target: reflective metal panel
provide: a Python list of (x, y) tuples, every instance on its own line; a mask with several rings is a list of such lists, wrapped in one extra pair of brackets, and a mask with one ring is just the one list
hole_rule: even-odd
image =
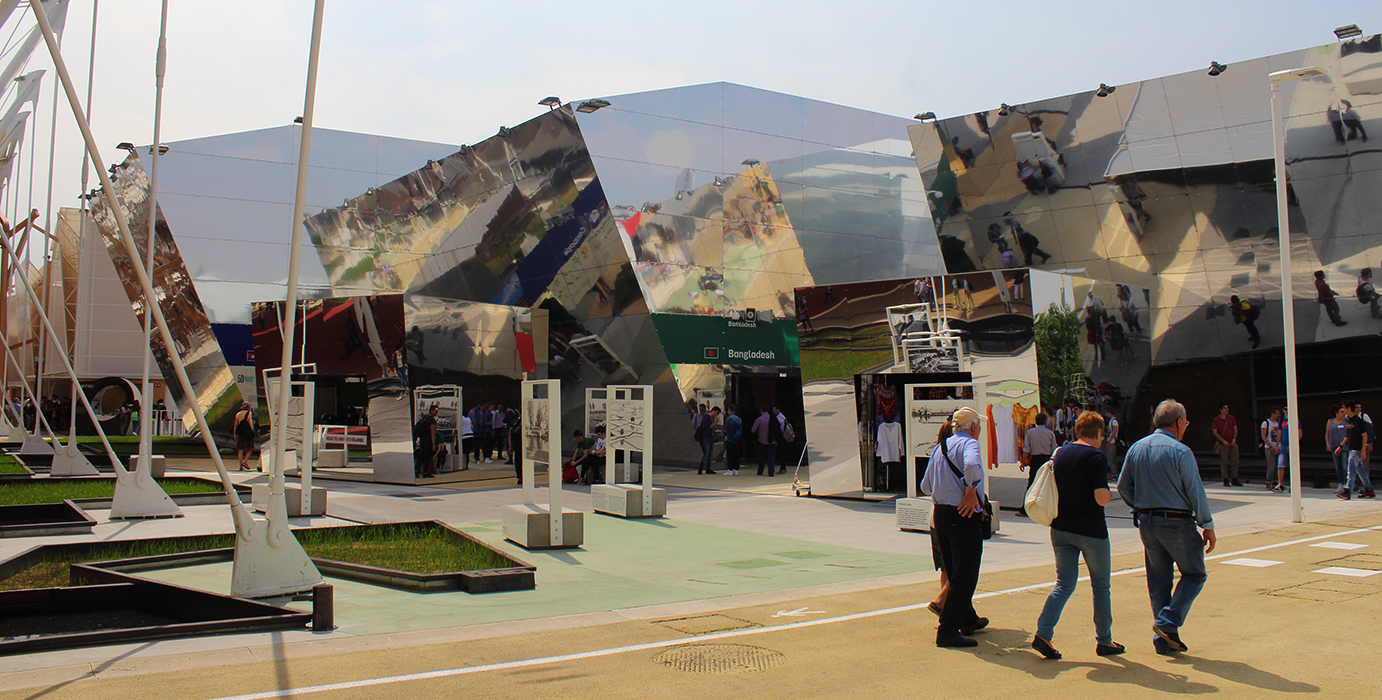
[[(218, 442), (222, 444), (233, 444), (231, 425), (235, 410), (246, 397), (241, 396), (217, 341), (172, 234), (159, 209), (156, 221), (155, 270), (151, 281), (175, 344), (196, 394), (195, 398)], [(133, 153), (115, 168), (111, 180), (136, 245), (143, 251), (148, 244), (148, 219), (151, 207), (148, 198), (148, 178), (137, 155)], [(94, 198), (91, 214), (103, 238), (135, 312), (142, 326), (147, 304), (131, 266), (144, 266), (144, 258), (131, 259), (121, 241), (117, 223), (103, 198)], [(159, 334), (154, 334), (151, 347), (169, 391), (180, 408), (185, 426), (192, 431), (197, 425), (192, 406), (176, 377)]]

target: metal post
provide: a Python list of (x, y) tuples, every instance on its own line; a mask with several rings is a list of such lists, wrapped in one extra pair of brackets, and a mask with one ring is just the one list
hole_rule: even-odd
[[(1278, 80), (1274, 77), (1271, 81), (1275, 168), (1275, 184), (1277, 200), (1283, 317), (1283, 341), (1285, 353), (1286, 397), (1288, 429), (1298, 433), (1294, 428), (1300, 425), (1301, 416), (1297, 402), (1298, 392), (1296, 369), (1296, 343), (1294, 317), (1289, 224), (1287, 197), (1285, 158), (1285, 137), (1281, 109)], [(1299, 440), (1292, 437), (1288, 454), (1291, 490), (1291, 519), (1295, 524), (1304, 522), (1301, 493)]]
[[(146, 243), (146, 273), (151, 281), (154, 275), (154, 256), (156, 233), (158, 171), (161, 140), (161, 114), (164, 80), (166, 69), (166, 52), (167, 0), (163, 0), (159, 39), (156, 57), (156, 93), (149, 193), (148, 233)], [(152, 315), (146, 311), (144, 321), (144, 347), (141, 390), (142, 404), (140, 408), (140, 440), (136, 474), (150, 474), (152, 460), (152, 388), (150, 378), (150, 366), (152, 362)], [(147, 299), (145, 304), (156, 304), (157, 299)]]
[(334, 590), (332, 585), (327, 583), (321, 583), (312, 587), (312, 632), (326, 632), (336, 629), (334, 622)]

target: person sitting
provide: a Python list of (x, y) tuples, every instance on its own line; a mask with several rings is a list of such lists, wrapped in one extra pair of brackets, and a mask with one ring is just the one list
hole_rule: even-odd
[(604, 470), (606, 458), (606, 451), (605, 426), (597, 426), (596, 431), (596, 438), (577, 465), (581, 475), (580, 483), (588, 485), (604, 481)]

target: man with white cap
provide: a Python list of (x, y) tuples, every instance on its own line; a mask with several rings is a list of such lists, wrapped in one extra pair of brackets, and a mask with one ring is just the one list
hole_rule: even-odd
[(948, 593), (941, 614), (936, 643), (940, 647), (975, 647), (978, 643), (970, 635), (986, 627), (989, 620), (978, 616), (973, 607), (972, 599), (979, 578), (985, 517), (983, 471), (978, 440), (982, 429), (979, 414), (966, 406), (956, 411), (950, 420), (951, 436), (938, 444), (931, 455), (920, 488), (933, 499), (931, 530), (936, 550), (941, 558), (942, 569), (949, 581)]

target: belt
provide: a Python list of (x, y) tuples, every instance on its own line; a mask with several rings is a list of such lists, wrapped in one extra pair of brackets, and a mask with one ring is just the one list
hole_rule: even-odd
[(1193, 515), (1190, 511), (1175, 509), (1152, 508), (1146, 509), (1139, 509), (1137, 513), (1141, 514), (1159, 516), (1168, 519), (1192, 519)]
[(933, 507), (935, 509), (946, 509), (958, 511), (958, 506), (954, 505), (942, 504), (934, 504)]

